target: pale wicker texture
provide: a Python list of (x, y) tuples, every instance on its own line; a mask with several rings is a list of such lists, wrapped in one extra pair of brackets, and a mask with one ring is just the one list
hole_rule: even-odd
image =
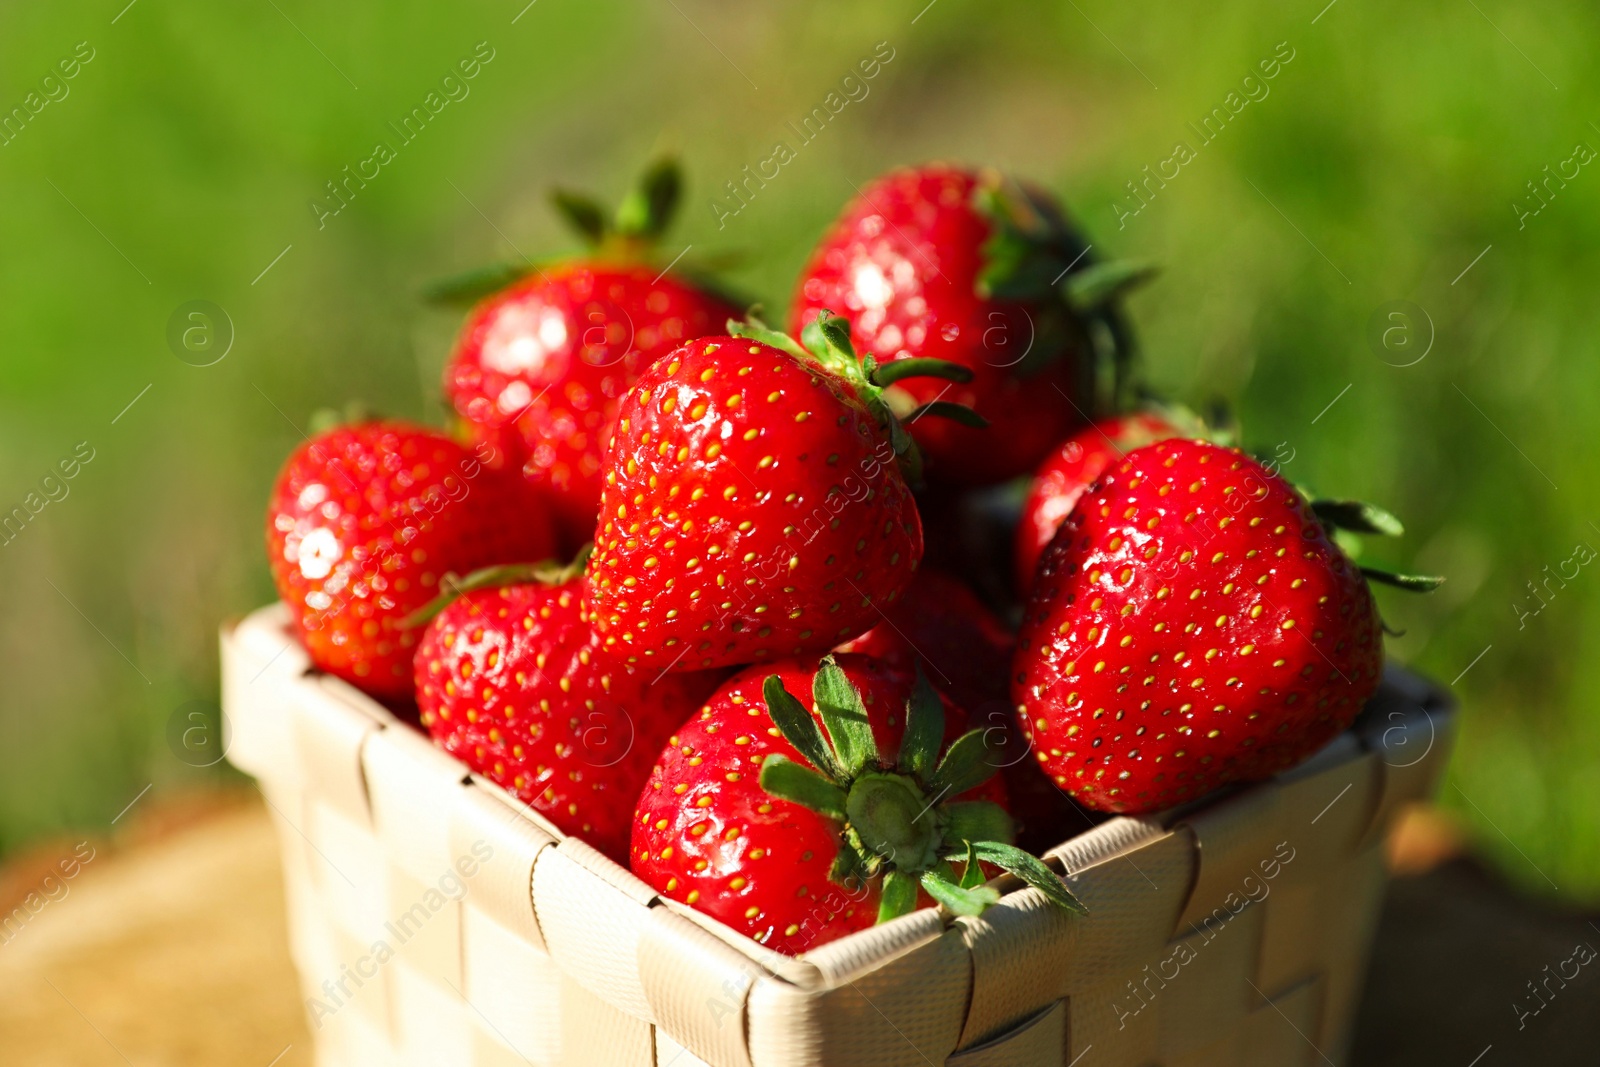
[(1355, 729), (1282, 779), (1159, 820), (1114, 818), (1049, 852), (1091, 911), (1081, 919), (1047, 906), (1038, 891), (1015, 885), (984, 917), (947, 923), (930, 908), (790, 960), (656, 895), (646, 884), (465, 769), (354, 689), (312, 671), (280, 608), (264, 609), (223, 634), (224, 695), (233, 763), (258, 779), (280, 830), (295, 956), (322, 1065), (717, 1067), (1070, 1065), (1090, 1067), (1341, 1064), (1383, 885), (1380, 838), (1397, 805), (1427, 793), (1444, 759), (1451, 717), (1441, 694), (1415, 678), (1394, 671)]

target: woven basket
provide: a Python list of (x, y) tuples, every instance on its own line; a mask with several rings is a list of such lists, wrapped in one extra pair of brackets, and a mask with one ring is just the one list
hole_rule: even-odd
[(1426, 795), (1442, 764), (1452, 717), (1446, 696), (1412, 676), (1392, 670), (1359, 723), (1309, 762), (1276, 780), (1158, 819), (1112, 818), (1046, 853), (1090, 910), (1086, 919), (1065, 914), (1017, 882), (983, 917), (946, 920), (929, 908), (790, 959), (675, 903), (464, 767), (355, 689), (313, 671), (280, 606), (257, 612), (223, 634), (223, 682), (231, 761), (259, 780), (281, 837), (293, 949), (321, 1065), (724, 1067), (1073, 1065), (1119, 1067), (1341, 1063), (1384, 885), (1380, 840), (1398, 804)]

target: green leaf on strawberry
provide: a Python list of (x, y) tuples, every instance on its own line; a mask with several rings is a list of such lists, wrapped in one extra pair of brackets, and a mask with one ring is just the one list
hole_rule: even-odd
[(874, 364), (869, 371), (869, 376), (875, 385), (885, 387), (905, 378), (920, 376), (941, 378), (959, 383), (966, 383), (973, 380), (975, 374), (971, 369), (950, 361), (927, 358), (910, 358), (883, 364)]
[(1001, 897), (997, 890), (987, 886), (963, 887), (947, 864), (941, 864), (921, 874), (920, 884), (932, 897), (953, 914), (964, 916), (978, 916)]
[[(811, 759), (816, 771), (806, 770), (779, 754), (766, 757), (759, 782), (767, 792), (841, 822), (844, 841), (834, 873), (840, 881), (887, 872), (915, 876), (934, 899), (956, 914), (977, 914), (999, 897), (997, 891), (955, 878), (946, 860), (967, 852), (1034, 883), (1042, 869), (1055, 884), (1048, 893), (1052, 901), (1082, 914), (1082, 906), (1042, 863), (1011, 845), (1014, 825), (1004, 809), (991, 801), (949, 801), (979, 786), (997, 773), (981, 729), (963, 733), (945, 752), (932, 774), (925, 773), (943, 731), (942, 710), (935, 716), (930, 705), (939, 701), (922, 679), (906, 704), (906, 729), (897, 763), (886, 765), (877, 750), (863, 698), (832, 656), (823, 659), (813, 679), (813, 701), (833, 743)], [(769, 714), (796, 750), (814, 750), (822, 739), (809, 714), (795, 715), (797, 704), (776, 674), (763, 683)], [(892, 894), (887, 881), (879, 918), (909, 911), (904, 881), (896, 878)], [(970, 863), (964, 879), (977, 878)]]
[(944, 705), (919, 666), (916, 666), (913, 692), (907, 706), (907, 721), (897, 764), (903, 772), (926, 779), (934, 769), (945, 730)]
[(800, 359), (817, 363), (849, 383), (885, 431), (913, 486), (921, 483), (921, 457), (906, 426), (926, 415), (941, 417), (964, 426), (982, 428), (989, 422), (967, 406), (946, 401), (932, 401), (902, 414), (896, 412), (885, 389), (908, 378), (931, 377), (958, 383), (970, 382), (974, 376), (970, 368), (945, 360), (921, 358), (879, 363), (871, 353), (858, 354), (852, 342), (849, 321), (825, 309), (802, 330), (800, 343), (761, 322), (753, 309), (745, 321), (729, 320), (727, 327), (730, 335), (752, 339), (782, 350)]
[(1311, 509), (1325, 527), (1358, 533), (1397, 537), (1404, 535), (1404, 528), (1399, 519), (1385, 510), (1374, 505), (1359, 501), (1313, 499), (1310, 503)]
[[(1000, 897), (987, 882), (1000, 867), (1046, 885), (1050, 899), (1080, 912), (1067, 887), (1036, 858), (1018, 859), (1007, 793), (992, 760), (969, 772), (965, 781), (985, 780), (965, 793), (953, 794), (930, 782), (946, 741), (972, 736), (966, 713), (915, 675), (910, 665), (853, 653), (840, 653), (822, 660), (791, 660), (751, 667), (730, 679), (668, 740), (638, 801), (630, 857), (632, 870), (665, 897), (695, 908), (777, 951), (796, 955), (847, 934), (937, 903), (954, 914), (973, 914)], [(826, 739), (830, 728), (851, 740), (843, 752)], [(808, 708), (796, 693), (812, 694)]]
[(1407, 591), (1424, 593), (1436, 590), (1446, 580), (1440, 576), (1401, 574), (1364, 564), (1359, 569), (1367, 579)]
[(557, 188), (550, 192), (551, 203), (561, 217), (590, 245), (599, 246), (611, 231), (611, 226), (602, 207), (587, 195), (569, 190)]
[(470, 269), (430, 283), (423, 288), (422, 297), (430, 303), (449, 306), (468, 306), (519, 281), (535, 270), (535, 265), (525, 261), (499, 263)]
[(830, 817), (842, 820), (846, 818), (846, 794), (837, 785), (817, 772), (808, 770), (779, 754), (771, 754), (764, 761), (760, 776), (761, 785), (768, 793), (796, 803)]
[(877, 921), (883, 923), (909, 913), (915, 909), (917, 897), (918, 879), (914, 876), (898, 870), (892, 870), (885, 873)]
[(1079, 271), (1068, 274), (1061, 284), (1064, 295), (1070, 304), (1082, 314), (1091, 313), (1121, 298), (1154, 278), (1160, 271), (1156, 265), (1140, 261), (1110, 260), (1090, 265)]
[(673, 157), (665, 156), (652, 163), (641, 177), (637, 187), (619, 204), (614, 222), (615, 231), (627, 237), (653, 241), (659, 238), (669, 226), (681, 197), (683, 182), (681, 168)]

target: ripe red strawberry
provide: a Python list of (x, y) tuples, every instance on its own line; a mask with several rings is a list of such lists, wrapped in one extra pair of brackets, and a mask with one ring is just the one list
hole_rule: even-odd
[(887, 608), (881, 622), (866, 633), (835, 650), (869, 655), (906, 670), (919, 666), (930, 682), (971, 716), (975, 723), (986, 723), (997, 695), (1000, 707), (1009, 710), (1008, 677), (1014, 642), (1012, 636), (964, 583), (949, 575), (924, 569), (919, 571), (899, 600)]
[(1383, 657), (1379, 619), (1363, 574), (1415, 588), (1431, 588), (1438, 580), (1394, 576), (1355, 566), (1325, 532), (1325, 523), (1368, 532), (1396, 532), (1399, 524), (1377, 509), (1332, 502), (1310, 506), (1288, 482), (1242, 452), (1199, 441), (1173, 439), (1136, 450), (1111, 469), (1071, 513), (1042, 558), (1019, 640), (1012, 693), (1040, 764), (1059, 786), (1091, 808), (1140, 813), (1191, 800), (1227, 783), (1263, 779), (1306, 758), (1349, 725), (1378, 684)]
[[(824, 344), (813, 354), (774, 331), (740, 327), (750, 336), (705, 338), (685, 346), (649, 368), (623, 401), (607, 463), (588, 603), (595, 626), (616, 656), (662, 669), (694, 669), (821, 652), (868, 629), (908, 583), (922, 553), (922, 533), (914, 502), (900, 471), (897, 453), (912, 447), (882, 399), (877, 366), (850, 351), (846, 325), (828, 319)], [(916, 363), (900, 369), (933, 374), (942, 368)]]
[(949, 423), (919, 422), (909, 428), (927, 455), (931, 475), (962, 484), (991, 484), (1030, 470), (1092, 407), (1090, 343), (1083, 320), (1105, 314), (1100, 305), (1114, 294), (1101, 291), (1094, 305), (1076, 313), (1056, 288), (1072, 270), (1088, 266), (1084, 244), (1068, 227), (1057, 204), (1044, 193), (1005, 182), (997, 173), (936, 164), (892, 172), (866, 186), (822, 239), (801, 276), (792, 310), (796, 331), (829, 308), (852, 319), (855, 345), (885, 361), (930, 357), (954, 362), (974, 372), (964, 385), (917, 379), (901, 387), (917, 404), (939, 398), (969, 406), (994, 425), (990, 430)]
[(971, 725), (984, 731), (993, 761), (1005, 783), (1019, 843), (1034, 852), (1050, 848), (1084, 828), (1088, 818), (1043, 774), (1018, 726), (1010, 697), (1010, 672), (1015, 640), (967, 586), (953, 577), (923, 568), (899, 600), (886, 610), (884, 621), (860, 637), (839, 647), (836, 651), (866, 654), (905, 670), (920, 669), (934, 687), (964, 710)]
[(416, 650), (415, 681), (422, 722), (442, 748), (521, 799), (567, 833), (578, 835), (619, 862), (626, 863), (631, 818), (639, 793), (667, 736), (694, 711), (719, 681), (715, 674), (677, 673), (654, 679), (605, 655), (582, 613), (582, 578), (559, 576), (554, 582), (532, 581), (475, 590), (450, 603), (429, 625)]
[(1134, 449), (1167, 438), (1181, 435), (1183, 431), (1166, 417), (1152, 412), (1139, 412), (1102, 419), (1070, 436), (1053, 450), (1035, 472), (1017, 526), (1014, 558), (1017, 591), (1025, 597), (1032, 582), (1038, 559), (1080, 497), (1112, 463)]
[(571, 541), (589, 536), (597, 513), (601, 456), (612, 431), (620, 398), (648, 365), (687, 340), (720, 330), (734, 310), (730, 305), (670, 276), (657, 277), (657, 268), (576, 261), (550, 267), (481, 303), (469, 317), (446, 372), (446, 391), (475, 434), (504, 446), (510, 455), (524, 460), (527, 478), (548, 491)]
[[(685, 341), (721, 330), (728, 317), (740, 314), (727, 300), (648, 261), (647, 252), (666, 225), (676, 198), (677, 170), (656, 168), (614, 226), (608, 227), (598, 207), (565, 193), (558, 202), (598, 248), (592, 255), (489, 275), (486, 285), (515, 281), (481, 302), (470, 312), (445, 371), (445, 392), (475, 438), (494, 442), (550, 498), (567, 540), (575, 545), (591, 537), (600, 493), (600, 461), (614, 424), (618, 402), (647, 366)], [(451, 298), (480, 293), (476, 276), (465, 286), (447, 291)], [(640, 196), (651, 206), (648, 212), (637, 210)]]
[(280, 596), (289, 606), (314, 664), (381, 699), (403, 703), (412, 696), (411, 656), (418, 633), (398, 623), (434, 597), (446, 572), (463, 573), (496, 563), (538, 560), (553, 555), (555, 540), (547, 511), (515, 474), (490, 468), (485, 447), (475, 452), (434, 431), (397, 421), (376, 421), (339, 427), (311, 438), (291, 455), (277, 479), (269, 505), (266, 530), (271, 569)]
[[(981, 884), (980, 860), (1013, 870), (1066, 907), (1078, 906), (1058, 878), (1034, 858), (1009, 845), (1011, 827), (980, 730), (961, 735), (939, 758), (943, 738), (959, 732), (965, 716), (908, 673), (864, 656), (843, 655), (813, 667), (794, 661), (747, 669), (729, 681), (668, 742), (640, 798), (632, 839), (632, 870), (664, 895), (695, 907), (774, 950), (794, 955), (931, 902), (919, 889), (958, 914), (976, 914), (999, 895)], [(803, 706), (792, 694), (810, 694), (812, 707)], [(959, 877), (950, 862), (964, 863)]]

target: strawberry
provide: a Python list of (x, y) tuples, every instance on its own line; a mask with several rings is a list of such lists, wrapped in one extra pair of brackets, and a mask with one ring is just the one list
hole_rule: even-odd
[(904, 670), (920, 669), (936, 689), (953, 700), (984, 733), (994, 761), (1003, 778), (1020, 842), (1031, 849), (1051, 848), (1082, 828), (1087, 817), (1042, 773), (1017, 725), (1009, 691), (1009, 675), (1015, 640), (966, 585), (953, 577), (923, 568), (900, 599), (886, 610), (883, 623), (835, 651), (867, 654)]
[[(589, 597), (592, 621), (616, 656), (662, 669), (694, 669), (817, 653), (869, 629), (910, 580), (923, 551), (921, 525), (898, 459), (915, 465), (910, 442), (880, 395), (892, 374), (850, 349), (847, 325), (830, 317), (817, 329), (822, 339), (812, 353), (775, 331), (736, 325), (742, 336), (704, 337), (652, 365), (622, 401), (616, 434), (608, 451)], [(895, 368), (902, 373), (962, 373), (956, 368), (918, 362)], [(966, 416), (940, 403), (930, 412)]]
[(530, 573), (526, 567), (485, 572), (461, 584), (471, 591), (445, 606), (426, 629), (415, 653), (415, 684), (422, 722), (439, 746), (531, 806), (565, 832), (578, 835), (619, 862), (626, 863), (631, 817), (641, 788), (666, 737), (697, 708), (718, 682), (716, 674), (676, 673), (654, 679), (605, 655), (581, 608), (583, 581), (576, 568), (555, 575)]
[(1014, 644), (1012, 636), (964, 583), (949, 575), (924, 569), (919, 571), (900, 599), (886, 609), (882, 622), (860, 637), (840, 645), (835, 651), (870, 655), (907, 670), (920, 666), (935, 687), (980, 722), (985, 722), (998, 694), (1001, 708), (1009, 704), (1007, 677)]
[[(976, 914), (999, 895), (981, 884), (980, 860), (1014, 871), (1064, 907), (1079, 907), (1059, 878), (1038, 860), (1009, 844), (1011, 823), (979, 729), (961, 735), (939, 754), (943, 739), (960, 730), (964, 717), (915, 675), (868, 657), (847, 654), (824, 659), (820, 666), (791, 661), (748, 669), (732, 678), (668, 741), (640, 798), (632, 836), (631, 869), (665, 896), (690, 905), (777, 951), (793, 955), (935, 901), (958, 914)], [(810, 709), (790, 694), (809, 693)]]
[(1183, 433), (1165, 416), (1152, 412), (1138, 412), (1100, 420), (1057, 445), (1034, 473), (1017, 527), (1014, 557), (1017, 592), (1025, 596), (1031, 584), (1039, 557), (1080, 497), (1112, 463), (1136, 448)]
[(435, 596), (442, 576), (498, 563), (537, 560), (551, 555), (556, 544), (547, 511), (515, 474), (494, 469), (489, 448), (472, 451), (436, 432), (399, 421), (371, 421), (332, 429), (307, 440), (287, 461), (272, 491), (266, 531), (271, 569), (280, 597), (288, 604), (314, 664), (381, 699), (404, 703), (412, 696), (411, 657), (417, 634), (398, 623)]
[(1354, 566), (1324, 527), (1337, 525), (1360, 532), (1398, 532), (1398, 522), (1375, 508), (1333, 501), (1310, 504), (1282, 477), (1234, 448), (1174, 438), (1135, 450), (1110, 469), (1069, 515), (1040, 562), (1019, 640), (1012, 692), (1036, 757), (1058, 786), (1092, 809), (1141, 813), (1191, 800), (1229, 783), (1260, 780), (1300, 762), (1348, 726), (1377, 686), (1383, 661), (1380, 622), (1364, 576), (1419, 589), (1436, 586), (1438, 579), (1408, 578)]
[(1093, 299), (1076, 309), (1057, 287), (1072, 271), (1089, 267), (1084, 244), (1067, 225), (1058, 204), (1038, 190), (1021, 188), (993, 173), (937, 164), (895, 171), (867, 185), (820, 241), (800, 278), (792, 309), (796, 331), (830, 308), (853, 319), (855, 344), (886, 361), (931, 357), (965, 366), (973, 375), (965, 384), (913, 380), (900, 388), (917, 404), (940, 398), (971, 407), (996, 426), (990, 430), (949, 423), (922, 422), (910, 427), (936, 478), (963, 484), (993, 484), (1031, 469), (1092, 408), (1090, 319), (1102, 317), (1114, 292), (1101, 287)]
[(549, 497), (567, 540), (575, 545), (591, 537), (600, 493), (600, 461), (615, 422), (618, 403), (646, 367), (685, 341), (716, 331), (737, 310), (726, 299), (647, 260), (648, 251), (667, 224), (676, 202), (679, 180), (675, 166), (658, 163), (610, 225), (599, 208), (572, 194), (558, 194), (557, 204), (597, 247), (592, 254), (542, 266), (522, 265), (448, 284), (435, 295), (455, 300), (512, 282), (471, 309), (445, 371), (446, 394), (473, 437), (494, 443)]

